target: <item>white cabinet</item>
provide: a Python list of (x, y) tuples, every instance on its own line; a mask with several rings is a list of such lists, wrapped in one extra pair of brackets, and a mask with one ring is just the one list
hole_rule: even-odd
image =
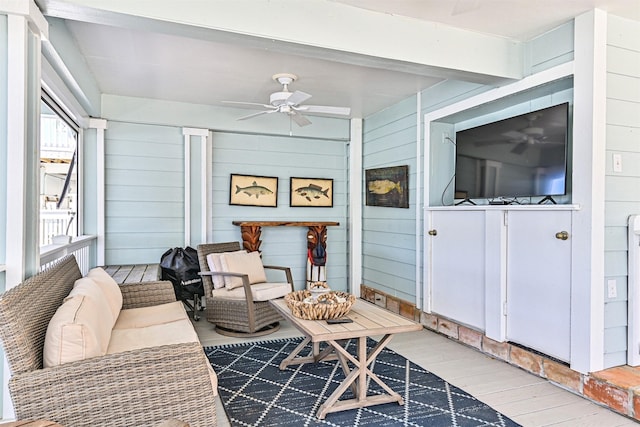
[(459, 322), (483, 330), (485, 326), (485, 295), (484, 278), (485, 258), (484, 254), (485, 230), (484, 212), (439, 211), (432, 213), (432, 235), (430, 239), (431, 269), (431, 280), (433, 284), (431, 296), (431, 311)]
[(508, 341), (518, 343), (567, 362), (570, 360), (570, 317), (571, 269), (571, 246), (568, 240), (571, 236), (571, 211), (546, 211), (542, 212), (510, 211), (507, 218), (507, 246), (506, 337)]
[(513, 342), (565, 361), (570, 361), (571, 225), (573, 206), (479, 206), (436, 208), (429, 209), (427, 214), (425, 289), (425, 308), (431, 312), (483, 331), (492, 339)]

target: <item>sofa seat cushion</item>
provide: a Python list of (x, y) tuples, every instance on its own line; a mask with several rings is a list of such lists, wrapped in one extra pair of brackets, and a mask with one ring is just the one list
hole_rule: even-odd
[(143, 348), (190, 342), (199, 342), (198, 337), (189, 319), (185, 319), (172, 322), (136, 328), (114, 329), (111, 334), (111, 338), (107, 350), (107, 354), (118, 353)]
[[(282, 297), (291, 291), (291, 285), (286, 282), (278, 282), (268, 283), (260, 283), (252, 285), (251, 286), (253, 301), (266, 301)], [(216, 299), (239, 300), (245, 300), (245, 296), (244, 287), (240, 287), (229, 290), (225, 288), (214, 290), (212, 292), (212, 297)]]
[[(198, 337), (189, 318), (187, 318), (171, 322), (147, 326), (121, 329), (113, 329), (111, 336), (111, 340), (107, 350), (107, 354), (111, 354), (144, 348), (156, 347), (158, 346), (194, 342), (200, 343)], [(211, 365), (207, 362), (211, 381), (214, 392), (217, 396), (217, 377)], [(203, 361), (207, 360), (203, 353)], [(169, 312), (176, 309), (168, 308)], [(175, 363), (179, 363), (178, 359)]]
[(113, 329), (123, 329), (138, 328), (169, 323), (180, 320), (188, 320), (188, 316), (182, 302), (177, 301), (171, 303), (161, 304), (152, 306), (128, 309), (121, 310)]

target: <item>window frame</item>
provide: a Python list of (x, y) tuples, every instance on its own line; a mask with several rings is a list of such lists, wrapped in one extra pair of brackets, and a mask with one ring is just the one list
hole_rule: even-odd
[[(77, 230), (75, 238), (79, 237), (84, 235), (84, 199), (83, 195), (84, 191), (83, 157), (83, 130), (68, 108), (46, 89), (42, 86), (40, 100), (43, 102), (53, 111), (71, 128), (75, 131), (77, 136), (76, 141), (76, 154), (75, 165), (76, 171), (77, 189), (76, 200), (77, 210), (75, 218)], [(41, 134), (39, 129), (39, 145), (41, 142)], [(48, 245), (39, 246), (41, 253), (43, 247)]]

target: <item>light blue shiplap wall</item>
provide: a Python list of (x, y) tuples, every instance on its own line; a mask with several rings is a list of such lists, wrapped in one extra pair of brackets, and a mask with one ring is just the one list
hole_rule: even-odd
[[(626, 363), (627, 335), (627, 227), (628, 217), (633, 214), (640, 214), (640, 23), (609, 15), (607, 33), (607, 106), (605, 201), (605, 279), (603, 285), (605, 296), (605, 367), (616, 366)], [(615, 280), (617, 284), (617, 298), (608, 298), (607, 280)], [(613, 154), (619, 154), (622, 158), (622, 172), (613, 172)]]
[[(347, 142), (343, 140), (319, 139), (296, 137), (257, 135), (237, 133), (213, 132), (213, 241), (241, 241), (240, 227), (232, 225), (233, 220), (264, 221), (339, 221), (339, 226), (327, 227), (327, 279), (330, 286), (337, 290), (347, 290), (347, 158)], [(265, 264), (290, 266), (297, 289), (304, 288), (306, 273), (306, 227), (262, 227), (261, 248)], [(230, 174), (278, 177), (277, 208), (229, 205)], [(304, 177), (333, 179), (333, 207), (312, 208), (308, 207), (290, 207), (290, 177)]]
[[(423, 248), (415, 248), (415, 213), (416, 179), (422, 181), (423, 177), (416, 177), (415, 170), (416, 158), (416, 97), (414, 96), (364, 119), (363, 144), (363, 169), (409, 164), (410, 173), (410, 210), (363, 206), (363, 283), (404, 300), (415, 302), (415, 254)], [(573, 23), (567, 23), (529, 42), (525, 50), (525, 75), (536, 73), (573, 59)], [(493, 87), (472, 83), (448, 80), (440, 83), (421, 92), (421, 115), (486, 91)], [(453, 148), (443, 143), (440, 147), (432, 147), (432, 163), (424, 173), (429, 173), (433, 184), (444, 188), (453, 173)], [(440, 194), (435, 192), (431, 195), (436, 199), (427, 202), (439, 206)], [(541, 108), (535, 105), (531, 109)]]
[[(103, 96), (103, 116), (108, 122), (105, 144), (106, 158), (106, 263), (111, 264), (158, 262), (162, 253), (169, 248), (184, 245), (184, 150), (183, 127), (212, 128), (212, 172), (211, 241), (241, 241), (240, 228), (231, 224), (232, 220), (335, 221), (341, 225), (328, 228), (328, 279), (333, 289), (347, 290), (347, 148), (349, 133), (348, 121), (328, 118), (312, 117), (312, 125), (293, 130), (298, 136), (281, 136), (290, 127), (276, 116), (273, 121), (240, 121), (235, 121), (246, 112), (199, 105), (114, 96)], [(263, 227), (261, 250), (266, 264), (291, 266), (297, 288), (303, 287), (306, 274), (306, 227)], [(231, 173), (250, 175), (274, 176), (279, 178), (278, 208), (229, 205), (229, 177)], [(289, 177), (330, 178), (334, 180), (334, 206), (330, 208), (289, 207)], [(192, 230), (191, 246), (195, 247), (200, 241), (200, 221), (194, 217), (204, 202), (200, 199), (199, 182), (193, 181), (191, 194)], [(199, 142), (192, 147), (192, 166), (200, 162)]]
[(362, 276), (363, 284), (377, 289), (406, 301), (415, 302), (416, 217), (415, 213), (416, 199), (416, 113), (417, 105), (415, 95), (387, 109), (366, 118), (363, 124), (363, 166), (364, 170), (384, 167), (408, 165), (409, 173), (409, 209), (371, 206), (363, 206), (362, 237), (363, 265)]
[(106, 264), (127, 264), (159, 262), (162, 253), (170, 247), (182, 246), (184, 239), (184, 175), (184, 148), (182, 130), (176, 127), (115, 122), (109, 122), (105, 140), (105, 260)]

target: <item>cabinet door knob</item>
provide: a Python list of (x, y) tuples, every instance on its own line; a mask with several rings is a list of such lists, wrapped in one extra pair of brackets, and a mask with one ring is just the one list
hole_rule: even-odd
[(429, 230), (428, 233), (430, 236), (436, 236), (437, 234), (437, 230), (433, 229), (431, 230)]
[(569, 237), (569, 233), (566, 231), (560, 231), (555, 234), (555, 237), (560, 240), (567, 240)]

